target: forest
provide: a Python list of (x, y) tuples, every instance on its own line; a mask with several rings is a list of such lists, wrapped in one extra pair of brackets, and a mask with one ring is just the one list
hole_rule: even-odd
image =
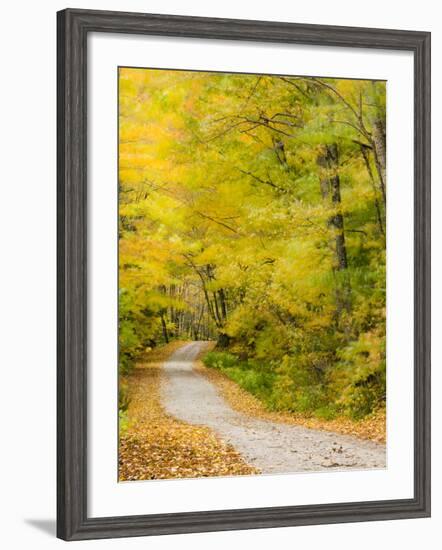
[(386, 276), (386, 82), (378, 81), (129, 68), (119, 68), (119, 373), (123, 377), (132, 371), (142, 353), (175, 340), (214, 340), (217, 346), (203, 358), (207, 366), (220, 371), (262, 401), (269, 410), (299, 413), (327, 419), (342, 415), (358, 420), (385, 408), (386, 389), (385, 332)]

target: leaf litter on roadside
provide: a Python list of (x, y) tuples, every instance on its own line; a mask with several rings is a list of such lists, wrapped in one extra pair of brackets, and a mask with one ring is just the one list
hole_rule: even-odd
[(145, 362), (139, 364), (132, 374), (125, 379), (129, 388), (130, 404), (128, 410), (129, 426), (120, 438), (119, 451), (119, 481), (185, 478), (257, 474), (259, 470), (247, 464), (241, 456), (233, 447), (225, 442), (207, 427), (190, 425), (176, 419), (166, 413), (161, 404), (160, 397), (161, 369), (162, 363), (168, 355), (180, 346), (183, 342), (174, 342), (147, 355)]

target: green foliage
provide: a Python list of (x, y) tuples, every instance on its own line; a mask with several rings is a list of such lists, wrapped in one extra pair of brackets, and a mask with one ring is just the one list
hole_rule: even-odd
[(206, 366), (217, 369), (239, 384), (243, 388), (262, 400), (269, 410), (283, 410), (293, 412), (316, 412), (323, 417), (331, 417), (332, 413), (331, 409), (327, 407), (323, 388), (318, 380), (318, 376), (301, 368), (296, 368), (288, 363), (292, 360), (286, 356), (279, 367), (271, 363), (265, 363), (255, 359), (241, 360), (230, 353), (216, 352), (210, 352), (202, 359)]
[[(229, 353), (221, 352), (210, 352), (202, 359), (205, 365), (220, 371), (258, 398), (271, 410), (308, 414), (312, 413), (317, 417), (328, 420), (332, 419), (338, 414), (344, 414), (359, 420), (382, 406), (385, 399), (385, 362), (381, 362), (374, 368), (364, 364), (356, 370), (351, 370), (355, 365), (352, 358), (349, 362), (342, 362), (322, 371), (303, 365), (293, 357), (285, 356), (279, 366), (272, 364), (265, 364), (256, 360), (242, 360)], [(349, 358), (350, 352), (343, 353)]]
[(137, 289), (132, 289), (120, 288), (119, 295), (119, 370), (122, 375), (128, 374), (133, 368), (137, 357), (144, 351), (155, 345), (156, 340), (161, 329), (161, 324), (157, 314), (161, 307), (158, 303), (153, 293), (141, 292)]
[(204, 362), (206, 366), (220, 370), (228, 369), (237, 365), (238, 361), (237, 357), (229, 353), (223, 352), (214, 352), (208, 352), (204, 357)]
[(206, 366), (219, 370), (236, 382), (243, 388), (256, 396), (266, 402), (271, 398), (275, 378), (275, 374), (270, 367), (255, 360), (242, 361), (230, 353), (220, 352), (209, 352), (204, 356), (203, 361)]
[(119, 410), (119, 433), (120, 437), (124, 435), (128, 430), (130, 426), (130, 423), (127, 411)]
[(364, 417), (384, 404), (386, 396), (385, 390), (386, 384), (385, 341), (384, 336), (373, 332), (361, 334), (358, 339), (350, 344), (340, 352), (340, 360), (333, 373), (333, 384), (341, 406), (349, 415), (356, 419)]
[(123, 378), (120, 378), (119, 388), (118, 392), (119, 404), (119, 410), (126, 412), (128, 408), (130, 403), (130, 399), (128, 391), (128, 386), (126, 382)]
[(124, 379), (120, 377), (118, 394), (119, 406), (119, 430), (120, 436), (124, 434), (128, 430), (129, 426), (128, 409), (130, 403), (130, 399), (128, 391), (128, 386)]

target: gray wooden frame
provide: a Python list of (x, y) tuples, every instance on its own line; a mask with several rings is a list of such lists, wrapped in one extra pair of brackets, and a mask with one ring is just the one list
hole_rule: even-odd
[[(68, 9), (57, 13), (58, 125), (57, 143), (58, 273), (58, 303), (57, 464), (57, 536), (66, 540), (72, 540), (288, 526), (423, 517), (430, 516), (430, 33), (422, 32), (283, 23)], [(415, 129), (414, 161), (415, 281), (414, 332), (415, 405), (414, 428), (414, 498), (400, 500), (296, 506), (115, 517), (88, 518), (87, 513), (87, 228), (86, 219), (87, 183), (87, 79), (87, 34), (92, 31), (101, 32), (302, 44), (411, 51), (414, 55)]]

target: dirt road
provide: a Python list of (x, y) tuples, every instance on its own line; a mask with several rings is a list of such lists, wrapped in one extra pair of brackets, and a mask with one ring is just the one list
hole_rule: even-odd
[(161, 390), (162, 404), (168, 413), (187, 423), (209, 427), (226, 442), (234, 446), (249, 464), (260, 469), (262, 473), (286, 473), (337, 469), (381, 469), (386, 467), (386, 446), (348, 436), (268, 421), (251, 417), (233, 410), (221, 396), (215, 386), (193, 368), (193, 362), (203, 348), (207, 346), (207, 342), (193, 342), (184, 345), (172, 354), (164, 364), (164, 378)]

